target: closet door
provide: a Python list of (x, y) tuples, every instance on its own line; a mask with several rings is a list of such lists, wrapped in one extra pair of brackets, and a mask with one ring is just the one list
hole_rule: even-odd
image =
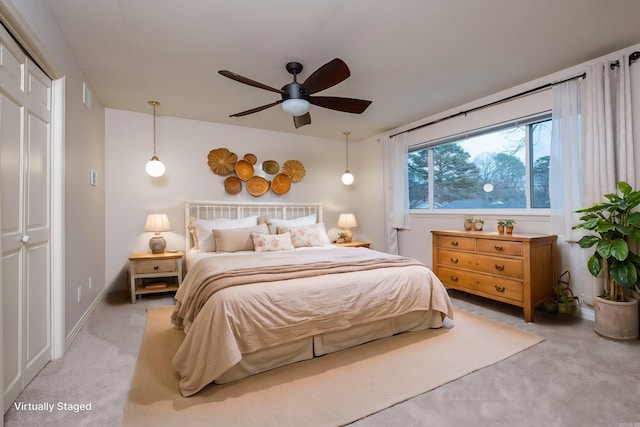
[(18, 395), (51, 358), (50, 253), (50, 114), (51, 81), (21, 50), (4, 28), (0, 28), (0, 177), (2, 258), (3, 374), (4, 409), (8, 410)]

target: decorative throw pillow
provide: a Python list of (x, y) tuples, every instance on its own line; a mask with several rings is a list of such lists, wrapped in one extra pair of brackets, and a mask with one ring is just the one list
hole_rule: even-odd
[(312, 224), (316, 223), (316, 214), (312, 214), (307, 216), (291, 219), (273, 219), (269, 218), (267, 222), (269, 226), (269, 232), (275, 235), (277, 231), (277, 227), (293, 227)]
[(277, 227), (277, 233), (279, 234), (287, 232), (291, 235), (291, 242), (294, 247), (304, 247), (321, 246), (330, 244), (330, 240), (327, 234), (325, 227), (323, 223), (316, 223), (318, 224), (313, 224), (296, 227)]
[(252, 227), (257, 225), (257, 216), (252, 216), (250, 217), (235, 219), (222, 219), (207, 220), (199, 219), (193, 222), (192, 225), (195, 229), (199, 252), (216, 252), (215, 241), (213, 233), (213, 229), (222, 229), (243, 228)]
[(291, 242), (291, 238), (289, 233), (277, 234), (265, 234), (253, 232), (251, 233), (254, 245), (255, 251), (262, 252), (270, 251), (295, 250)]
[(214, 229), (213, 232), (215, 240), (216, 252), (226, 252), (249, 251), (254, 251), (254, 245), (251, 233), (254, 232), (268, 234), (268, 226), (264, 223), (257, 226), (248, 228), (222, 229)]

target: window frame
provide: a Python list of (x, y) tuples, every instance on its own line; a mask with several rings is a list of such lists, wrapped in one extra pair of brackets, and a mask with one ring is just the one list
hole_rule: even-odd
[[(531, 198), (533, 174), (531, 160), (533, 153), (533, 149), (530, 138), (531, 134), (531, 124), (547, 121), (551, 122), (553, 112), (549, 110), (515, 119), (514, 119), (444, 137), (411, 145), (407, 148), (409, 153), (424, 149), (433, 149), (434, 147), (485, 134), (495, 132), (512, 127), (521, 126), (527, 126), (525, 134), (525, 186), (526, 208), (498, 208), (488, 209), (484, 208), (472, 209), (434, 209), (433, 174), (429, 173), (428, 184), (429, 191), (428, 200), (429, 208), (409, 208), (410, 215), (458, 215), (513, 216), (546, 217), (550, 216), (551, 208), (531, 208)], [(429, 172), (433, 170), (433, 154), (431, 150), (428, 157), (428, 163)]]

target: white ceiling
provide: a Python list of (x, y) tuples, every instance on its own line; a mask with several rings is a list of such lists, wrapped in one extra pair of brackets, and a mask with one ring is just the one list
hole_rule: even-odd
[[(95, 96), (108, 108), (151, 113), (147, 100), (161, 101), (157, 114), (338, 139), (346, 129), (352, 132), (351, 139), (358, 140), (609, 53), (640, 42), (640, 0), (344, 0), (52, 0), (46, 2), (85, 73)], [(312, 124), (296, 130), (291, 119), (278, 106), (244, 117), (232, 119), (229, 115), (278, 100), (279, 94), (244, 85), (217, 74), (223, 68), (277, 88), (292, 81), (284, 66), (288, 61), (302, 62), (301, 82), (321, 65), (337, 57), (347, 62), (352, 76), (338, 85), (317, 94), (367, 99), (374, 102), (361, 116), (311, 106)]]

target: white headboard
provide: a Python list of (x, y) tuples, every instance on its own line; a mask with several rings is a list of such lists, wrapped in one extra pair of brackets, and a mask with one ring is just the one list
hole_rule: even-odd
[[(292, 219), (309, 215), (315, 214), (317, 223), (323, 222), (323, 207), (321, 203), (275, 203), (243, 202), (199, 201), (190, 201), (185, 201), (185, 229), (189, 226), (191, 218), (205, 219), (209, 220), (221, 218), (232, 219), (242, 218), (250, 216), (258, 216), (267, 217), (275, 219)], [(186, 234), (186, 251), (188, 252), (193, 245), (189, 231)]]

